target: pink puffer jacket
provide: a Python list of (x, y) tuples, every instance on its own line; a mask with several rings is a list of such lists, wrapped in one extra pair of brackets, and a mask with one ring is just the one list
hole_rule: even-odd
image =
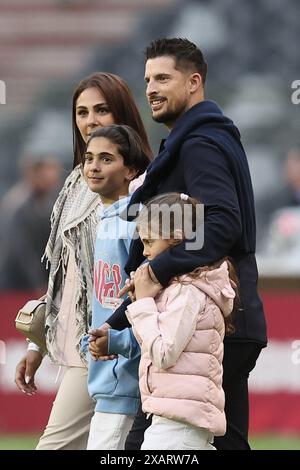
[(143, 411), (168, 418), (189, 423), (195, 426), (204, 428), (216, 435), (223, 435), (226, 430), (226, 422), (224, 410), (224, 393), (222, 387), (222, 370), (224, 327), (224, 316), (231, 314), (235, 293), (230, 284), (227, 263), (223, 262), (220, 268), (204, 272), (196, 279), (181, 275), (180, 282), (174, 282), (155, 298), (143, 298), (128, 306), (127, 316), (133, 327), (134, 333), (141, 346), (142, 354), (139, 372)]

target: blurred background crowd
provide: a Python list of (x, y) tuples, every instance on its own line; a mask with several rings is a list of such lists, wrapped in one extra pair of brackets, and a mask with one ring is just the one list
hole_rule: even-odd
[[(165, 36), (188, 37), (204, 51), (208, 64), (206, 98), (216, 100), (227, 115), (235, 121), (241, 132), (253, 179), (257, 216), (257, 244), (259, 271), (265, 282), (261, 289), (268, 289), (271, 283), (277, 294), (284, 283), (288, 291), (293, 285), (293, 296), (300, 293), (300, 107), (291, 102), (292, 82), (299, 78), (300, 5), (298, 0), (221, 0), (42, 0), (0, 0), (0, 79), (6, 83), (6, 104), (0, 104), (0, 291), (7, 298), (10, 291), (43, 290), (48, 276), (40, 261), (50, 228), (49, 218), (53, 204), (72, 163), (71, 98), (75, 84), (83, 77), (95, 71), (108, 71), (122, 76), (129, 84), (139, 105), (155, 153), (161, 140), (166, 134), (162, 126), (152, 122), (144, 95), (145, 87), (143, 76), (143, 49), (153, 39)], [(263, 364), (256, 383), (261, 384), (268, 364)], [(0, 434), (12, 428), (0, 420)], [(293, 378), (294, 390), (299, 400), (300, 386)], [(284, 339), (291, 342), (293, 336), (288, 332)], [(300, 422), (291, 430), (300, 432)], [(0, 388), (4, 376), (0, 369)], [(297, 376), (295, 368), (291, 373)]]

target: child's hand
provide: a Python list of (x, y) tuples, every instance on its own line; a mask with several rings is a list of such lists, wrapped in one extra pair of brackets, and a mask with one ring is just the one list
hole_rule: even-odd
[(101, 338), (97, 338), (96, 340), (90, 342), (89, 345), (89, 350), (93, 359), (97, 361), (100, 356), (105, 356), (107, 355), (108, 345), (108, 338), (109, 337), (105, 336)]
[(93, 360), (96, 361), (98, 360), (98, 353), (96, 353), (94, 352), (95, 346), (95, 341), (91, 341), (93, 342), (90, 342), (88, 348), (90, 353)]
[(158, 283), (154, 283), (151, 278), (149, 272), (149, 263), (145, 263), (136, 270), (134, 278), (135, 292), (136, 299), (142, 299), (140, 298), (150, 297), (154, 298), (159, 293), (162, 288), (162, 285)]
[(97, 329), (95, 330), (90, 330), (93, 336), (89, 340), (89, 349), (91, 356), (93, 360), (101, 360), (103, 361), (115, 359), (118, 355), (108, 355), (108, 334), (107, 330)]
[(88, 330), (89, 338), (88, 340), (89, 342), (94, 341), (98, 338), (96, 337), (101, 337), (103, 336), (101, 332), (106, 331), (112, 327), (107, 323), (105, 321), (99, 328), (91, 329)]

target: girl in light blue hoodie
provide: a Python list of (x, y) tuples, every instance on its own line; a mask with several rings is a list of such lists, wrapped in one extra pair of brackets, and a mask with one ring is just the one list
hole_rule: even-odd
[[(120, 213), (125, 212), (129, 201), (128, 192), (129, 182), (146, 171), (149, 161), (142, 149), (142, 143), (137, 133), (126, 125), (113, 125), (108, 127), (99, 129), (93, 133), (88, 141), (83, 163), (84, 176), (90, 189), (99, 194), (102, 203), (95, 247), (94, 282), (92, 308), (92, 328), (99, 328), (112, 313), (118, 301), (117, 296), (127, 276), (124, 270), (132, 237), (135, 230), (135, 223), (123, 220)], [(89, 342), (87, 335), (83, 340), (82, 348), (88, 355), (89, 368), (88, 375), (88, 389), (91, 396), (96, 401), (95, 411), (91, 424), (87, 449), (118, 450), (124, 449), (125, 440), (130, 429), (139, 404), (138, 368), (140, 356), (140, 350), (130, 328), (122, 331), (114, 331), (113, 342), (122, 344), (128, 350), (130, 359), (120, 356), (108, 361), (97, 361), (94, 341)]]

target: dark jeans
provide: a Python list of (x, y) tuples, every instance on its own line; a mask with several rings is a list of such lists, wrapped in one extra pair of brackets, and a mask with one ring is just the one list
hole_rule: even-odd
[[(255, 366), (258, 357), (261, 351), (262, 346), (256, 342), (224, 342), (223, 377), (223, 386), (225, 394), (225, 409), (227, 424), (227, 430), (225, 436), (214, 438), (214, 444), (218, 450), (249, 450), (248, 438), (249, 416), (248, 385), (248, 378), (251, 371)], [(151, 424), (151, 418), (147, 419), (145, 415), (140, 408), (126, 441), (125, 450), (136, 450), (140, 449), (145, 431)]]

